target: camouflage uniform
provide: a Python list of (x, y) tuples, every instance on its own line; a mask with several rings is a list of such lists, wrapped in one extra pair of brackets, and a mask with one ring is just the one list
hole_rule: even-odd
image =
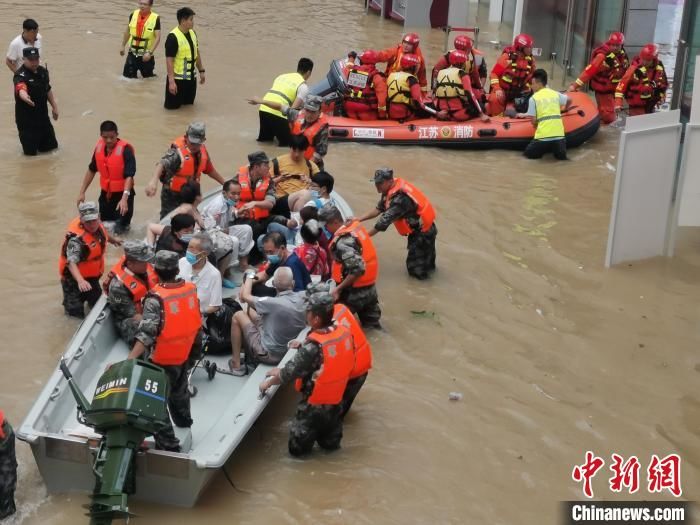
[(317, 343), (307, 338), (298, 350), (293, 360), (289, 361), (280, 372), (280, 379), (283, 385), (297, 378), (302, 378), (302, 398), (298, 403), (296, 413), (290, 424), (290, 432), (288, 446), (290, 454), (294, 456), (299, 456), (309, 453), (316, 441), (322, 449), (334, 450), (339, 448), (343, 430), (341, 413), (343, 405), (312, 405), (308, 403), (308, 399), (312, 392), (314, 387), (313, 375), (321, 368), (323, 360), (323, 348)]
[(2, 429), (0, 433), (0, 521), (16, 512), (15, 508), (14, 495), (17, 479), (17, 464), (15, 452), (15, 436), (12, 428), (7, 420), (1, 421)]
[(374, 227), (377, 231), (386, 231), (390, 225), (398, 219), (405, 218), (414, 232), (409, 234), (407, 243), (408, 253), (406, 261), (406, 265), (409, 275), (421, 280), (429, 278), (429, 272), (434, 271), (436, 267), (436, 254), (435, 245), (437, 233), (437, 229), (434, 223), (427, 232), (420, 232), (420, 220), (417, 214), (417, 204), (403, 192), (398, 192), (392, 198), (387, 209), (384, 205), (384, 196), (380, 200), (376, 208), (382, 213)]
[(133, 346), (134, 341), (139, 328), (140, 320), (135, 318), (137, 314), (136, 306), (134, 303), (133, 296), (124, 284), (118, 278), (113, 278), (109, 284), (107, 299), (114, 317), (115, 326), (121, 338), (126, 342), (129, 347)]
[[(357, 314), (363, 326), (377, 326), (381, 317), (381, 311), (378, 301), (378, 297), (375, 285), (361, 287), (352, 287), (344, 289), (341, 293), (339, 302), (346, 305), (352, 312)], [(344, 278), (350, 275), (362, 276), (365, 272), (365, 263), (361, 254), (361, 246), (353, 236), (348, 234), (343, 236), (337, 240), (334, 246), (332, 255), (335, 260), (342, 264), (342, 277)]]

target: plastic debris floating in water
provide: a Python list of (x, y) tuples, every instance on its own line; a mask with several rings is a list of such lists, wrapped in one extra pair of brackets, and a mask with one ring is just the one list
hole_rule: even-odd
[(463, 399), (463, 394), (460, 392), (450, 392), (449, 395), (449, 400), (454, 401), (458, 401)]

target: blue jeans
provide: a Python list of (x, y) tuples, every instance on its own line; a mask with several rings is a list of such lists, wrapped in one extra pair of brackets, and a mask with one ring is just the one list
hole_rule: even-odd
[[(294, 245), (296, 240), (296, 231), (278, 223), (272, 222), (267, 227), (267, 233), (275, 232), (275, 231), (280, 233), (284, 236), (286, 240), (288, 245)], [(258, 248), (261, 253), (263, 252), (263, 240), (266, 235), (260, 235), (257, 240), (257, 244)]]

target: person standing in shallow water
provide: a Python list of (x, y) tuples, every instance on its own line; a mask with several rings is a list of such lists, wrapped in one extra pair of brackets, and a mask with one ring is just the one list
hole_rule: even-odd
[(124, 65), (123, 76), (129, 78), (136, 78), (139, 70), (143, 78), (153, 77), (155, 64), (154, 53), (160, 42), (160, 36), (161, 24), (159, 15), (152, 11), (153, 0), (139, 0), (138, 8), (131, 13), (128, 25), (124, 33), (120, 49), (120, 55), (124, 57), (125, 49), (128, 43), (127, 57)]
[(197, 89), (197, 71), (200, 76), (200, 84), (204, 84), (206, 80), (204, 68), (198, 43), (198, 37), (194, 30), (194, 11), (186, 6), (177, 11), (178, 26), (171, 31), (166, 39), (165, 46), (167, 73), (164, 108), (169, 109), (177, 109), (184, 105), (190, 105), (194, 103)]

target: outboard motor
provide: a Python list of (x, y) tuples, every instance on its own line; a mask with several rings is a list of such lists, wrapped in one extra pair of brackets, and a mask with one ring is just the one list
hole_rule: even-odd
[(93, 525), (110, 525), (113, 519), (128, 519), (127, 493), (134, 493), (134, 462), (136, 453), (146, 436), (155, 434), (167, 425), (166, 395), (167, 379), (162, 369), (153, 364), (137, 360), (126, 360), (111, 365), (99, 379), (91, 405), (75, 382), (64, 360), (60, 360), (60, 367), (78, 404), (78, 422), (93, 428), (102, 435), (93, 467), (96, 481), (88, 514)]
[(343, 72), (343, 68), (340, 60), (335, 60), (331, 62), (329, 71), (324, 80), (314, 85), (309, 88), (309, 94), (325, 97), (334, 93), (344, 94), (347, 89), (345, 77)]

